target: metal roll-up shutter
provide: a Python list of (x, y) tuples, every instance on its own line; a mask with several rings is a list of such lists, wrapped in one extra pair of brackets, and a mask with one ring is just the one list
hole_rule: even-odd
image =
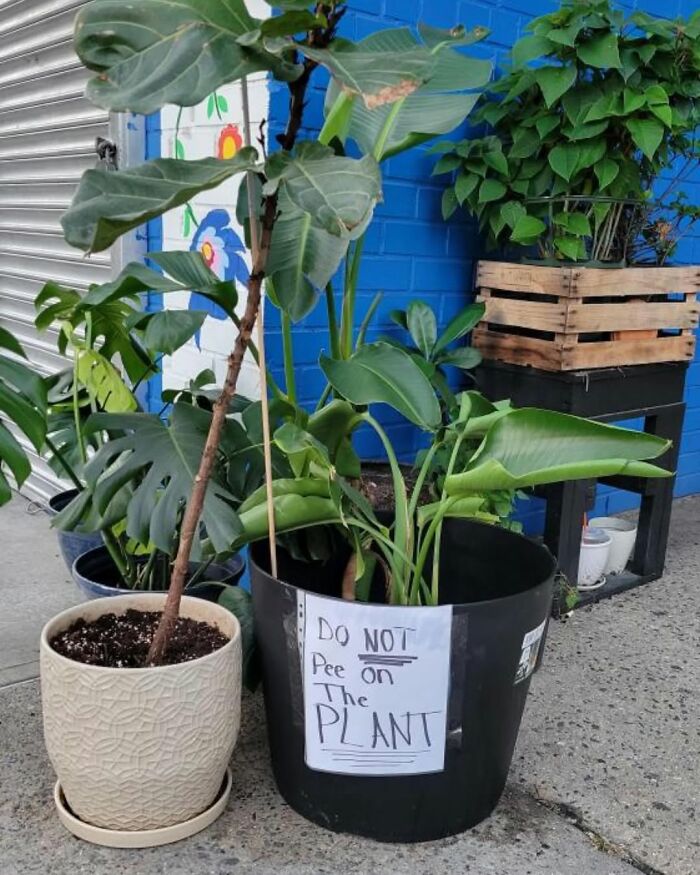
[[(109, 114), (89, 103), (83, 95), (88, 73), (81, 66), (72, 46), (73, 22), (82, 3), (75, 0), (0, 0), (0, 324), (18, 337), (37, 371), (49, 375), (67, 364), (56, 352), (55, 333), (38, 334), (34, 327), (34, 297), (45, 281), (54, 280), (80, 290), (111, 278), (111, 260), (109, 254), (93, 255), (89, 260), (64, 242), (59, 219), (69, 204), (83, 170), (96, 165), (95, 138), (109, 136)], [(44, 461), (33, 455), (33, 474), (22, 492), (42, 501), (64, 487)], [(28, 443), (15, 431), (25, 447)]]

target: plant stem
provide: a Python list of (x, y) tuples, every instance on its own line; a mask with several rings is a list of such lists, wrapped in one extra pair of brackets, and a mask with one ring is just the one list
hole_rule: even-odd
[(353, 347), (353, 334), (355, 303), (360, 264), (365, 241), (365, 234), (356, 241), (351, 254), (346, 261), (346, 272), (341, 323), (341, 354), (343, 358), (348, 358), (352, 355)]
[(328, 324), (328, 328), (332, 357), (337, 360), (341, 359), (340, 342), (340, 338), (338, 328), (335, 301), (332, 284), (330, 281), (326, 286), (325, 290), (325, 294)]
[(287, 397), (292, 404), (296, 404), (296, 384), (294, 368), (294, 358), (291, 319), (286, 311), (282, 311), (281, 316), (285, 378), (286, 393)]
[[(375, 431), (383, 444), (391, 468), (395, 503), (394, 543), (404, 556), (408, 554), (408, 545), (412, 541), (410, 528), (414, 522), (408, 518), (408, 506), (405, 482), (397, 459), (390, 441), (383, 428), (368, 412), (361, 416)], [(405, 562), (396, 563), (399, 573), (393, 575), (392, 586), (392, 603), (399, 604), (406, 604), (408, 596), (405, 573)]]
[(78, 402), (79, 384), (78, 376), (79, 352), (77, 348), (74, 348), (73, 357), (73, 373), (72, 400), (74, 423), (76, 431), (76, 438), (81, 460), (84, 465), (87, 461), (87, 457), (86, 450), (81, 428), (80, 417), (80, 406)]
[(117, 539), (109, 529), (104, 529), (101, 533), (105, 546), (116, 566), (124, 582), (127, 583), (129, 577), (128, 568), (123, 558)]

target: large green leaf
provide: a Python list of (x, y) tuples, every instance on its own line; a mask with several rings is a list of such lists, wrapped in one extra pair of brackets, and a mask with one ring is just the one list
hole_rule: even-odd
[[(42, 378), (22, 362), (0, 355), (0, 419), (8, 419), (28, 438), (37, 451), (42, 449), (46, 433), (46, 415), (47, 403), (46, 386)], [(21, 486), (30, 473), (31, 467), (27, 456), (20, 444), (4, 423), (0, 420), (0, 506), (10, 500), (12, 491), (5, 472), (10, 471), (17, 486)], [(5, 329), (0, 326), (0, 348), (6, 349), (16, 356), (24, 356), (24, 352), (16, 339)]]
[(411, 45), (404, 43), (399, 46), (381, 48), (365, 40), (357, 44), (337, 38), (329, 48), (324, 49), (298, 44), (297, 49), (307, 57), (326, 67), (339, 84), (342, 90), (360, 97), (368, 109), (372, 110), (387, 104), (391, 104), (415, 91), (433, 75), (435, 63), (433, 54), (425, 45), (412, 41)]
[[(104, 444), (85, 468), (85, 474), (95, 507), (101, 515), (106, 515), (111, 504), (125, 488), (133, 490), (127, 509), (127, 534), (142, 543), (151, 543), (165, 552), (172, 552), (182, 510), (191, 494), (211, 421), (211, 413), (188, 404), (176, 403), (166, 424), (154, 415), (138, 413), (124, 414), (95, 414), (87, 423), (85, 432), (104, 431), (122, 433)], [(216, 470), (207, 488), (202, 516), (207, 535), (217, 553), (229, 551), (241, 528), (234, 506), (234, 499)], [(236, 423), (227, 419), (221, 448), (230, 453), (249, 445), (244, 430)]]
[(356, 159), (337, 156), (330, 147), (307, 141), (299, 144), (293, 156), (283, 152), (274, 153), (266, 163), (267, 182), (262, 192), (269, 194), (283, 186), (290, 202), (311, 217), (312, 222), (334, 236), (356, 238), (365, 230), (371, 218), (375, 205), (381, 197), (381, 180), (377, 162), (370, 156)]
[[(479, 97), (478, 90), (488, 83), (492, 67), (490, 62), (468, 57), (456, 51), (455, 47), (482, 39), (488, 34), (485, 28), (477, 28), (469, 34), (459, 27), (449, 31), (435, 31), (422, 27), (421, 34), (435, 61), (429, 79), (395, 102), (370, 109), (359, 99), (352, 99), (334, 78), (331, 82), (326, 95), (327, 134), (331, 136), (354, 140), (365, 154), (373, 154), (380, 161), (434, 137), (447, 133), (461, 124), (472, 109)], [(386, 57), (391, 53), (414, 51), (422, 45), (408, 28), (378, 30), (358, 43), (364, 50), (376, 52)], [(334, 111), (340, 115), (340, 124), (333, 126)]]
[(271, 295), (278, 306), (289, 314), (293, 321), (297, 321), (313, 309), (320, 293), (334, 275), (347, 251), (349, 239), (328, 233), (314, 222), (311, 215), (296, 207), (282, 189), (278, 202), (279, 214), (273, 230), (267, 267), (267, 272), (272, 284)]
[(383, 342), (364, 345), (348, 360), (336, 360), (321, 355), (320, 365), (333, 388), (342, 396), (354, 404), (387, 403), (416, 425), (426, 429), (434, 429), (439, 426), (441, 419), (439, 404), (428, 378), (408, 354)]
[(553, 103), (563, 95), (574, 83), (576, 79), (576, 68), (574, 64), (570, 66), (547, 66), (539, 68), (535, 71), (536, 75), (536, 80), (543, 94), (547, 107), (551, 107)]
[(258, 71), (271, 70), (280, 79), (294, 79), (301, 73), (301, 67), (265, 50), (262, 44), (263, 35), (258, 21), (249, 15), (243, 0), (142, 0), (130, 4), (121, 0), (92, 0), (79, 14), (76, 25), (75, 48), (84, 64), (98, 74), (88, 83), (87, 95), (92, 102), (107, 109), (150, 114), (168, 103), (190, 106), (196, 104), (221, 85)]
[(231, 159), (207, 158), (195, 161), (172, 159), (159, 159), (114, 173), (98, 169), (85, 171), (70, 207), (61, 220), (67, 242), (75, 247), (88, 251), (103, 251), (123, 234), (158, 216), (188, 201), (197, 193), (217, 187), (232, 176), (255, 166), (257, 154), (253, 148), (243, 148)]
[(669, 446), (669, 441), (652, 435), (603, 424), (556, 412), (528, 408), (511, 411), (500, 417), (488, 431), (479, 449), (464, 472), (446, 478), (445, 489), (451, 495), (502, 489), (514, 489), (568, 480), (591, 478), (621, 474), (632, 476), (659, 477), (670, 476), (669, 472), (641, 460), (659, 457)]
[(652, 160), (663, 138), (664, 132), (664, 128), (663, 124), (655, 119), (634, 119), (628, 119), (625, 123), (635, 144), (649, 160)]
[(430, 358), (437, 340), (437, 321), (433, 310), (423, 301), (415, 300), (410, 303), (406, 312), (406, 325), (415, 344), (426, 359)]
[(202, 326), (207, 316), (207, 312), (194, 310), (164, 310), (153, 313), (142, 314), (141, 320), (137, 323), (139, 327), (144, 328), (144, 342), (147, 348), (171, 355), (188, 341)]
[(462, 310), (450, 321), (445, 329), (437, 340), (434, 347), (434, 352), (438, 353), (443, 350), (452, 342), (462, 337), (473, 329), (482, 318), (485, 312), (485, 303), (474, 303), (469, 305)]
[(111, 301), (134, 298), (141, 293), (152, 291), (163, 293), (180, 292), (195, 290), (219, 306), (230, 315), (234, 314), (237, 301), (237, 293), (234, 281), (222, 281), (210, 269), (199, 252), (174, 251), (149, 253), (148, 258), (163, 269), (164, 273), (153, 270), (138, 262), (131, 262), (123, 269), (115, 280), (101, 285), (93, 285), (80, 302), (78, 310), (98, 309)]
[(584, 63), (597, 68), (619, 68), (621, 64), (618, 46), (618, 36), (613, 32), (608, 32), (594, 37), (579, 44), (576, 49), (578, 57)]

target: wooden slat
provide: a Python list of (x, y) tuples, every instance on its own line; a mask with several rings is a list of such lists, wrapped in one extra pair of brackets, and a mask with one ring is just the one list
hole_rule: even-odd
[(559, 296), (568, 295), (570, 280), (571, 268), (548, 267), (497, 262), (481, 261), (477, 264), (476, 285), (496, 289), (526, 292)]
[(543, 331), (560, 332), (566, 330), (566, 308), (564, 303), (551, 303), (532, 301), (522, 301), (491, 296), (487, 298), (479, 298), (487, 304), (483, 322), (515, 326)]
[[(584, 333), (588, 332), (649, 329), (693, 328), (697, 326), (700, 313), (700, 302), (691, 297), (686, 301), (673, 301), (658, 303), (637, 302), (614, 304), (593, 304), (569, 306), (567, 330)], [(510, 323), (518, 325), (523, 323)]]
[(695, 340), (693, 335), (680, 335), (678, 336), (642, 340), (581, 343), (574, 348), (564, 350), (561, 358), (563, 370), (642, 364), (693, 359)]
[(472, 337), (472, 343), (485, 357), (513, 364), (536, 367), (548, 371), (561, 371), (562, 351), (558, 349), (554, 342), (526, 337), (497, 333), (480, 326), (474, 330)]
[(679, 292), (696, 294), (700, 292), (700, 266), (684, 266), (682, 267), (632, 267), (620, 269), (586, 268), (573, 268), (571, 276), (571, 289), (584, 297), (642, 295)]

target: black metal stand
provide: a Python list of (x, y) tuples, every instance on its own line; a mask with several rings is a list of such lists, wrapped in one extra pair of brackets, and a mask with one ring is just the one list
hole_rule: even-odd
[[(670, 470), (675, 470), (682, 431), (685, 406), (683, 399), (687, 363), (683, 362), (556, 373), (486, 360), (477, 370), (477, 381), (480, 391), (493, 400), (508, 398), (518, 407), (536, 406), (609, 422), (644, 417), (644, 431), (672, 440), (672, 446), (656, 463)], [(649, 480), (621, 476), (602, 479), (604, 483), (642, 495), (635, 550), (630, 569), (623, 574), (612, 576), (601, 590), (581, 594), (578, 605), (586, 604), (658, 578), (662, 576), (669, 530), (675, 477)], [(544, 541), (558, 559), (560, 570), (573, 585), (577, 579), (582, 527), (584, 514), (594, 503), (596, 481), (582, 480), (547, 486), (536, 492), (547, 500)], [(560, 612), (559, 599), (555, 598), (555, 616)]]

